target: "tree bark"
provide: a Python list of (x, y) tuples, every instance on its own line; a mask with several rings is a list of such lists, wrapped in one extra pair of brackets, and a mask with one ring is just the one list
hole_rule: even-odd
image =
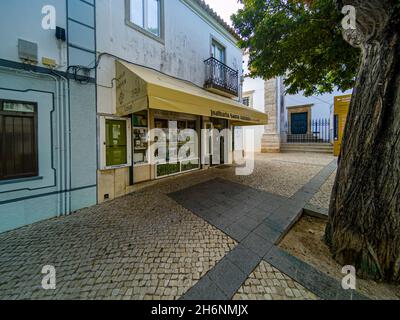
[(400, 283), (400, 33), (398, 0), (350, 0), (337, 2), (339, 7), (350, 4), (356, 8), (357, 20), (357, 31), (346, 31), (344, 35), (348, 42), (362, 50), (360, 68), (352, 98), (339, 161), (338, 172), (333, 191), (325, 239), (332, 252), (334, 259), (342, 265), (355, 265), (359, 277), (396, 283)]

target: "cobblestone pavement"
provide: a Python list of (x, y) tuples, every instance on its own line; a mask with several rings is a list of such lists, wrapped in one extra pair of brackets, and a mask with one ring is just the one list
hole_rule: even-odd
[(309, 291), (299, 284), (263, 260), (256, 269), (250, 276), (243, 286), (239, 289), (237, 293), (233, 298), (233, 300), (317, 300), (318, 298), (316, 295)]
[(332, 161), (335, 157), (324, 154), (297, 154), (285, 153), (283, 154), (255, 154), (255, 163), (254, 172), (248, 176), (237, 176), (234, 167), (230, 167), (222, 169), (217, 168), (193, 173), (183, 176), (177, 176), (169, 179), (157, 181), (155, 186), (158, 192), (168, 193), (183, 189), (202, 182), (218, 177), (242, 184), (263, 191), (286, 197), (288, 198), (292, 196), (322, 169)]
[[(176, 204), (160, 192), (151, 204), (144, 193), (131, 195), (107, 204), (84, 210), (68, 217), (55, 219), (1, 235), (0, 240), (0, 299), (173, 299), (177, 299), (192, 286), (229, 251), (235, 246), (235, 242), (218, 230)], [(56, 266), (57, 289), (53, 291), (44, 291), (41, 287), (41, 268), (46, 265)]]
[[(275, 283), (276, 288), (266, 287), (259, 292), (263, 295), (274, 291), (274, 299), (284, 299), (293, 294), (292, 298), (305, 299), (304, 292), (298, 292), (299, 288), (303, 289), (300, 284), (323, 299), (351, 299), (364, 297), (347, 295), (340, 288), (340, 284), (336, 280), (326, 276), (314, 268), (279, 249), (277, 245), (279, 241), (301, 215), (304, 207), (325, 183), (336, 169), (336, 162), (332, 161), (325, 166), (290, 198), (286, 198), (275, 194), (262, 191), (224, 179), (218, 178), (169, 194), (173, 199), (189, 210), (223, 231), (239, 243), (237, 247), (229, 253), (181, 298), (185, 300), (209, 300), (212, 291), (212, 299), (221, 300), (233, 299), (239, 292), (242, 299), (259, 289), (252, 286), (261, 278), (260, 273), (269, 276), (266, 268), (261, 263), (254, 276), (255, 280), (250, 277), (262, 260), (279, 270), (279, 275), (272, 270), (271, 279), (280, 277), (285, 283)], [(288, 285), (288, 280), (292, 280), (296, 290), (277, 290), (282, 286)], [(284, 274), (291, 278), (284, 278)], [(198, 194), (205, 195), (199, 198)]]
[[(167, 194), (219, 177), (283, 196), (290, 196), (305, 184), (333, 158), (327, 156), (286, 155), (256, 155), (256, 169), (253, 175), (246, 177), (237, 177), (233, 168), (207, 170), (160, 181), (125, 197), (97, 206), (79, 211), (69, 216), (49, 220), (6, 233), (0, 234), (0, 299), (178, 299), (193, 286), (222, 259), (237, 246), (237, 242), (218, 229), (169, 198)], [(56, 266), (57, 286), (56, 291), (46, 291), (41, 288), (42, 275), (41, 270), (44, 265)]]
[(332, 191), (336, 176), (336, 170), (321, 188), (317, 194), (311, 199), (310, 204), (318, 208), (329, 209), (330, 202)]
[(283, 196), (288, 198), (292, 196), (321, 170), (325, 166), (329, 164), (334, 158), (333, 156), (316, 154), (296, 154), (273, 154), (266, 156), (262, 154), (256, 154), (255, 159), (255, 166), (253, 174), (249, 176), (238, 176), (234, 174), (234, 169), (228, 170), (223, 170), (219, 173), (219, 177), (243, 184), (267, 192)]

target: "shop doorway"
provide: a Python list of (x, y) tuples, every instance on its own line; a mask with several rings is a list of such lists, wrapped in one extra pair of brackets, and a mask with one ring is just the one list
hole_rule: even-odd
[[(219, 146), (219, 152), (218, 149), (219, 155), (219, 163), (214, 164), (212, 161), (212, 153), (210, 153), (211, 155), (211, 162), (210, 162), (212, 166), (221, 165), (225, 164), (226, 160), (227, 151), (226, 148), (228, 147), (227, 142), (228, 138), (224, 135), (227, 133), (223, 131), (228, 128), (228, 120), (223, 119), (219, 119), (213, 118), (211, 121), (212, 130), (213, 129), (217, 130), (218, 134), (213, 138), (216, 139), (215, 144)], [(212, 143), (215, 141), (211, 141), (210, 147), (212, 148)]]
[(209, 163), (211, 167), (213, 164), (212, 150), (213, 142), (211, 131), (212, 133), (214, 128), (213, 124), (214, 123), (206, 121), (208, 122), (204, 122), (204, 129), (206, 129), (207, 134), (206, 136), (208, 140), (206, 144), (206, 150), (204, 150), (208, 153), (209, 157)]

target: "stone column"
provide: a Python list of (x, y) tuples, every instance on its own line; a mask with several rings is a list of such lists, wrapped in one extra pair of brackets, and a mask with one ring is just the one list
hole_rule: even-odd
[(278, 112), (280, 113), (281, 109), (280, 105), (281, 103), (280, 82), (280, 78), (276, 78), (265, 81), (265, 86), (264, 90), (265, 98), (265, 112), (268, 116), (268, 125), (265, 126), (264, 133), (262, 140), (262, 153), (280, 153), (280, 148), (281, 142), (279, 121)]

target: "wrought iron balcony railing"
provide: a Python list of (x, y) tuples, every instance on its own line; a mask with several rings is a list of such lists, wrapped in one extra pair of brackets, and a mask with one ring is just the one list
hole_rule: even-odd
[(239, 78), (238, 80), (239, 73), (235, 70), (226, 65), (213, 57), (212, 57), (204, 61), (206, 68), (206, 74), (205, 87), (208, 89), (212, 89), (220, 91), (224, 93), (229, 96), (237, 97), (239, 93)]

